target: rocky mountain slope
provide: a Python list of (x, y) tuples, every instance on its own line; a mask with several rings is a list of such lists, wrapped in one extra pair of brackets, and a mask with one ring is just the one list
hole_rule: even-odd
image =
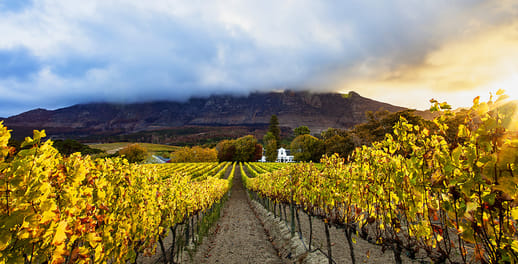
[(376, 111), (382, 109), (390, 111), (399, 111), (406, 108), (391, 105), (366, 98), (354, 92), (347, 94), (329, 93), (315, 94), (307, 92), (287, 92), (255, 93), (246, 96), (213, 96), (206, 98), (193, 98), (185, 102), (162, 101), (156, 102), (125, 104), (101, 103), (80, 104), (55, 110), (36, 109), (14, 116), (5, 119), (3, 123), (16, 132), (24, 135), (32, 133), (32, 129), (46, 129), (48, 134), (75, 135), (136, 133), (142, 131), (167, 129), (188, 126), (202, 126), (206, 127), (231, 126), (250, 127), (268, 125), (271, 115), (277, 115), (281, 126), (293, 129), (302, 125), (308, 126), (314, 134), (330, 127), (339, 128), (348, 128), (366, 121), (365, 111)]

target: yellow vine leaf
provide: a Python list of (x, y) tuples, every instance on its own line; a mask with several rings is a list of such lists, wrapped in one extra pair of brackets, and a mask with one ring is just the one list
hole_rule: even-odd
[(514, 218), (517, 222), (518, 220), (518, 207), (514, 207), (516, 208), (513, 208), (511, 212), (512, 218)]
[(52, 243), (52, 245), (56, 246), (60, 245), (64, 242), (67, 237), (66, 232), (67, 222), (65, 221), (61, 221), (58, 226), (54, 237)]
[(474, 105), (478, 105), (480, 100), (480, 96), (478, 96), (473, 99), (473, 103)]
[(95, 248), (95, 257), (94, 262), (98, 263), (102, 258), (103, 256), (103, 248), (100, 246), (99, 246)]
[(88, 257), (89, 252), (90, 253), (88, 249), (89, 248), (83, 247), (79, 247), (79, 255), (82, 257)]
[(67, 251), (65, 248), (65, 244), (60, 244), (62, 245), (57, 246), (53, 253), (51, 263), (54, 264), (60, 264), (65, 262), (66, 260), (65, 256), (69, 253)]
[(102, 239), (95, 233), (89, 233), (86, 238), (86, 239), (90, 244), (92, 248), (95, 248), (97, 245)]

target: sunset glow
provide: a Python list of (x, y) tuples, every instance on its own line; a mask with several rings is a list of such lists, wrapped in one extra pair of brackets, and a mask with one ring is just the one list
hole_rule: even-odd
[(427, 54), (423, 60), (413, 65), (405, 65), (394, 68), (373, 67), (369, 69), (367, 74), (361, 78), (341, 80), (340, 86), (345, 90), (358, 90), (369, 96), (404, 106), (422, 109), (426, 107), (422, 101), (408, 100), (408, 96), (400, 96), (405, 93), (412, 98), (419, 98), (423, 95), (447, 101), (454, 106), (463, 107), (469, 106), (473, 98), (477, 96), (488, 98), (490, 92), (494, 93), (499, 89), (504, 89), (509, 96), (518, 100), (518, 23), (478, 30), (479, 32), (458, 38)]

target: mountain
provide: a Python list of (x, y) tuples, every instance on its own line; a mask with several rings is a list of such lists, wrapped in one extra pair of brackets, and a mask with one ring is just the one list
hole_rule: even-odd
[[(5, 119), (4, 124), (21, 136), (31, 135), (33, 129), (45, 129), (48, 135), (62, 137), (86, 137), (94, 135), (116, 135), (140, 133), (147, 131), (157, 131), (190, 127), (210, 127), (214, 128), (233, 127), (246, 128), (255, 127), (266, 128), (272, 115), (277, 115), (281, 126), (288, 130), (304, 125), (309, 127), (312, 133), (317, 133), (330, 127), (339, 128), (349, 128), (355, 125), (366, 121), (365, 111), (376, 111), (382, 109), (393, 112), (406, 109), (366, 98), (354, 92), (348, 94), (328, 93), (317, 94), (306, 92), (284, 91), (286, 92), (253, 93), (247, 96), (235, 96), (225, 95), (211, 96), (207, 98), (193, 98), (185, 102), (166, 101), (126, 104), (100, 103), (80, 104), (55, 110), (36, 109), (14, 116)], [(195, 128), (194, 133), (209, 133)]]

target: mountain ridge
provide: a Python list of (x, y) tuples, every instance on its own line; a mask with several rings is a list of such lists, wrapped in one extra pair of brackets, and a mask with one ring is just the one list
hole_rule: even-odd
[[(115, 103), (97, 103), (79, 104), (54, 110), (49, 110), (38, 108), (4, 119), (4, 124), (10, 128), (26, 136), (34, 129), (46, 129), (49, 135), (58, 135), (62, 136), (84, 134), (123, 134), (188, 126), (206, 126), (210, 127), (225, 126), (267, 126), (272, 115), (277, 115), (281, 126), (292, 129), (304, 125), (309, 127), (314, 134), (330, 127), (339, 128), (349, 128), (366, 121), (365, 111), (375, 111), (383, 109), (392, 112), (400, 111), (406, 108), (380, 102), (361, 96), (354, 91), (348, 94), (330, 93), (318, 93), (285, 91), (283, 92), (253, 93), (246, 96), (216, 95), (205, 98), (192, 98), (185, 102), (169, 101), (161, 101), (125, 104)], [(415, 111), (420, 115), (426, 117), (427, 113), (423, 111)]]

